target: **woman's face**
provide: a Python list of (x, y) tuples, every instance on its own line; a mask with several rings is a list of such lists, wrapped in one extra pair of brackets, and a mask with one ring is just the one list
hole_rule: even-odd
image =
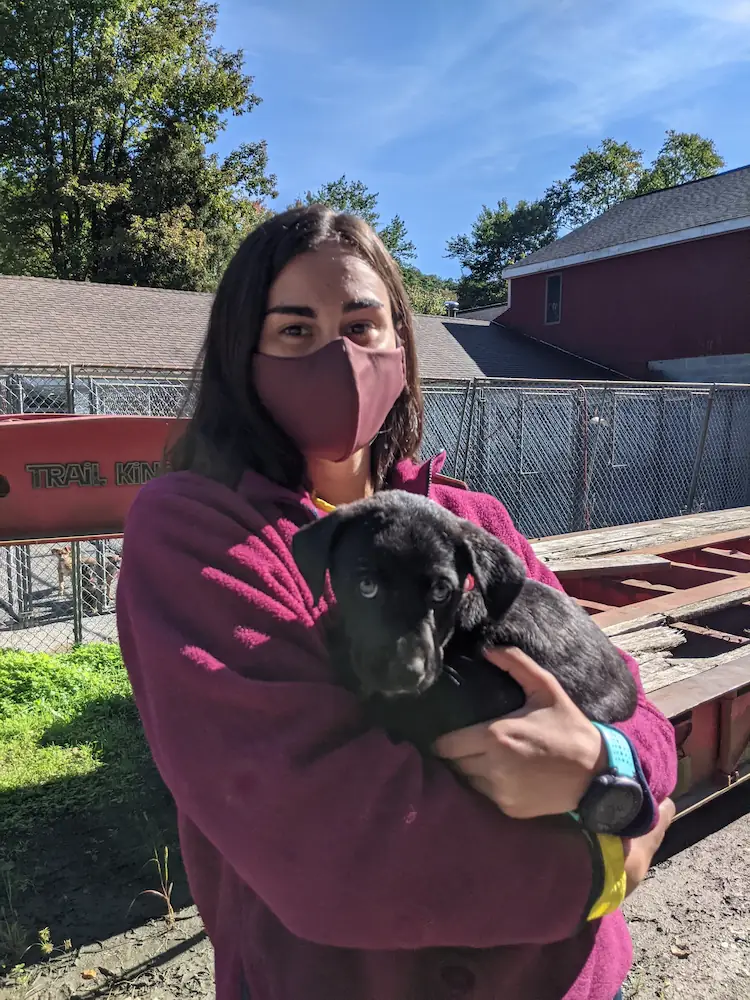
[(342, 248), (336, 243), (326, 243), (315, 251), (303, 254), (293, 259), (278, 276), (270, 289), (266, 314), (258, 347), (259, 353), (281, 357), (295, 357), (310, 354), (324, 347), (334, 339), (348, 337), (360, 346), (376, 349), (393, 349), (399, 346), (388, 293), (384, 282), (366, 262)]

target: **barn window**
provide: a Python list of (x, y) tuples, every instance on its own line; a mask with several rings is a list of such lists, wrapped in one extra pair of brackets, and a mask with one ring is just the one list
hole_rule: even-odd
[(561, 274), (547, 276), (546, 288), (545, 324), (559, 323), (561, 319), (561, 301), (562, 279)]

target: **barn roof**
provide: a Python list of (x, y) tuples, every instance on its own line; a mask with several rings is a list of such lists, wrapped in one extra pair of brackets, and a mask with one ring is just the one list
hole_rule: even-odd
[(626, 200), (614, 206), (596, 218), (505, 269), (502, 276), (511, 278), (654, 248), (680, 242), (750, 228), (750, 165), (713, 176)]

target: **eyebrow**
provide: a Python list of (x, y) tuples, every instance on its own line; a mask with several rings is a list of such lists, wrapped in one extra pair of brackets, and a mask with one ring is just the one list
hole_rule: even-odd
[[(298, 305), (289, 305), (284, 304), (271, 307), (266, 310), (266, 315), (275, 314), (291, 315), (314, 319), (317, 315), (315, 310), (308, 306)], [(349, 313), (369, 308), (377, 308), (381, 309), (385, 308), (382, 302), (375, 298), (362, 298), (344, 303), (343, 310), (344, 313)]]

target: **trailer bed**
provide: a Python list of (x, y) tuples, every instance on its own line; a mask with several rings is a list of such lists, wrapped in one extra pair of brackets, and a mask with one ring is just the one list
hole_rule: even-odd
[(675, 729), (679, 760), (679, 780), (675, 795), (681, 816), (750, 777), (750, 507), (589, 531), (532, 541), (536, 554), (557, 574), (568, 593), (575, 598), (620, 648), (630, 652), (639, 664), (644, 687), (652, 700), (671, 720)]
[(650, 693), (748, 654), (750, 643), (750, 507), (589, 531), (533, 541), (534, 552), (558, 575), (566, 590), (583, 605), (602, 628), (639, 661), (645, 689)]

